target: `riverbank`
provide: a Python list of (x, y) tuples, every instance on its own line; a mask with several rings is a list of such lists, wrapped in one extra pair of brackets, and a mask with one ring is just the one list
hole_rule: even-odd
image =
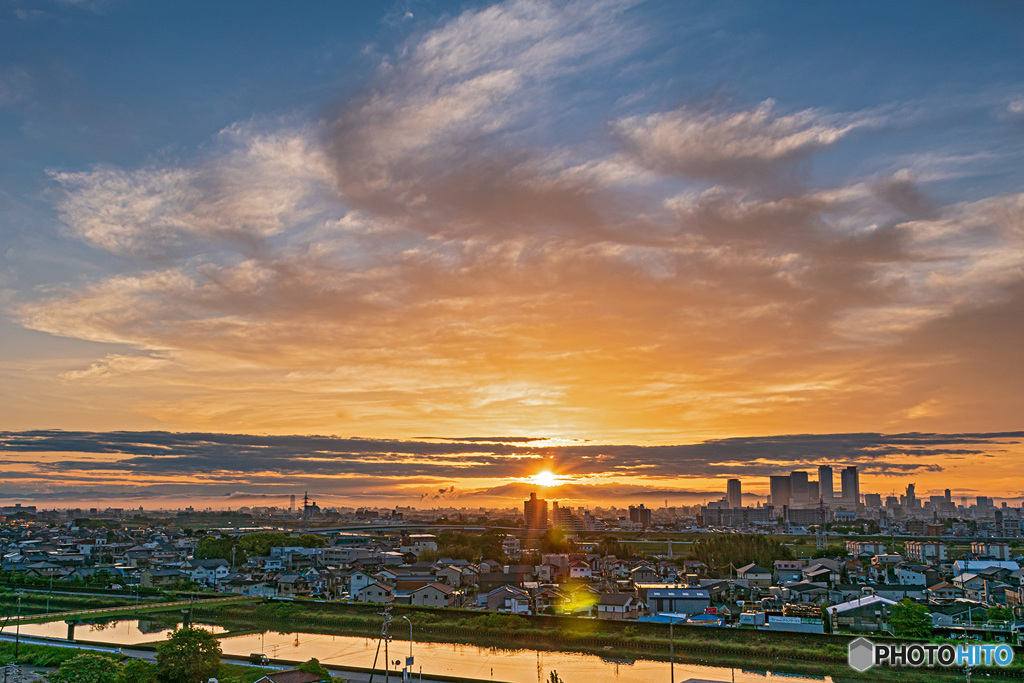
[[(809, 675), (830, 675), (837, 681), (903, 681), (916, 682), (961, 680), (963, 675), (952, 669), (881, 669), (859, 674), (847, 666), (847, 645), (853, 636), (807, 634), (686, 626), (677, 626), (670, 646), (668, 626), (660, 624), (609, 621), (570, 617), (536, 616), (528, 617), (458, 610), (394, 606), (393, 615), (396, 620), (404, 616), (413, 621), (416, 641), (465, 643), (488, 648), (579, 652), (613, 658), (669, 661), (671, 647), (678, 662)], [(233, 605), (206, 611), (199, 607), (194, 613), (194, 619), (218, 624), (232, 631), (249, 629), (377, 637), (382, 621), (380, 605), (275, 601), (248, 605)], [(985, 673), (998, 678), (1024, 678), (1023, 656), (1010, 669), (984, 668)], [(392, 632), (396, 640), (402, 639), (401, 628)]]

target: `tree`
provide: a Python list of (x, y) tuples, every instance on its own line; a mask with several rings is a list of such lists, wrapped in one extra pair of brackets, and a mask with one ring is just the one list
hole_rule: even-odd
[(547, 683), (565, 683), (563, 679), (558, 675), (556, 670), (552, 670), (550, 673), (549, 678)]
[(321, 680), (329, 683), (334, 680), (329, 671), (321, 664), (317, 658), (311, 658), (311, 659), (299, 665), (297, 670), (321, 676)]
[(905, 597), (902, 601), (892, 606), (889, 621), (894, 633), (898, 637), (916, 639), (928, 639), (931, 635), (931, 618), (926, 607), (916, 603)]
[(158, 680), (162, 683), (203, 683), (216, 674), (220, 665), (221, 649), (219, 643), (212, 633), (201, 628), (190, 627), (175, 629), (170, 635), (168, 640), (157, 646)]
[(730, 563), (735, 567), (740, 567), (752, 562), (767, 568), (773, 567), (775, 560), (792, 558), (792, 551), (779, 541), (762, 536), (754, 535), (719, 535), (708, 539), (698, 539), (694, 544), (691, 551), (693, 558), (699, 560), (713, 570), (728, 571)]
[(1007, 608), (1003, 607), (994, 606), (987, 609), (986, 615), (989, 622), (997, 622), (1008, 621), (1011, 619), (1012, 615), (1011, 611)]
[(92, 654), (80, 654), (64, 662), (55, 673), (50, 675), (49, 680), (53, 683), (117, 683), (117, 666), (113, 660), (104, 656)]
[(156, 666), (148, 662), (141, 660), (134, 660), (120, 667), (117, 678), (117, 683), (157, 683), (157, 674), (158, 670)]

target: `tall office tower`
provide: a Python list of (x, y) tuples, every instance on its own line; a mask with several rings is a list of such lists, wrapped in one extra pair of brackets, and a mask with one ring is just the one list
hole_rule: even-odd
[(859, 475), (856, 465), (844, 468), (841, 473), (841, 482), (843, 502), (852, 506), (857, 506), (860, 502)]
[(917, 510), (919, 507), (916, 497), (916, 485), (912, 483), (907, 485), (906, 489), (905, 506), (908, 509), (913, 510)]
[(536, 530), (546, 529), (548, 525), (548, 508), (546, 500), (537, 498), (536, 493), (530, 493), (530, 499), (524, 502), (524, 528)]
[(289, 513), (293, 513), (295, 509), (296, 496), (293, 493), (290, 497), (290, 500)]
[(741, 481), (738, 479), (729, 479), (727, 483), (727, 493), (726, 495), (730, 508), (739, 508), (743, 507), (742, 502), (742, 494)]
[(803, 471), (794, 471), (790, 473), (790, 494), (792, 506), (801, 506), (807, 503), (809, 499), (809, 488), (808, 484), (809, 480), (807, 472)]
[(817, 507), (820, 499), (820, 486), (818, 481), (812, 480), (808, 483), (808, 501), (813, 504), (812, 507)]
[(950, 489), (945, 489), (944, 494), (946, 504), (947, 503), (951, 503), (951, 493)]
[(646, 508), (644, 504), (641, 504), (637, 506), (629, 506), (628, 510), (629, 510), (630, 521), (636, 524), (641, 524), (643, 529), (646, 529), (652, 526), (652, 510)]
[(833, 478), (833, 471), (831, 466), (822, 465), (818, 467), (818, 476), (820, 495), (821, 500), (826, 504), (830, 504), (834, 497)]
[(770, 493), (772, 505), (780, 512), (783, 506), (789, 506), (791, 502), (790, 476), (778, 475), (780, 476), (770, 476)]

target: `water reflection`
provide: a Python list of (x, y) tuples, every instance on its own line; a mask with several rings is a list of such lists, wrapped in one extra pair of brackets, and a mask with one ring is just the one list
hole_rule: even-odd
[[(669, 680), (668, 662), (639, 659), (631, 660), (576, 653), (553, 652), (527, 649), (506, 650), (451, 643), (421, 643), (413, 642), (414, 674), (443, 674), (522, 683), (545, 682), (554, 669), (563, 679), (577, 681), (615, 681), (621, 683), (646, 683), (652, 680)], [(261, 651), (271, 657), (302, 661), (314, 657), (329, 665), (368, 667), (372, 665), (378, 644), (376, 638), (326, 635), (302, 632), (279, 633), (269, 631), (264, 633), (226, 637), (221, 639), (223, 653), (242, 656)], [(160, 641), (170, 629), (169, 622), (144, 619), (77, 625), (75, 639), (123, 645)], [(741, 683), (831, 683), (831, 679), (675, 663), (675, 680), (684, 681), (690, 678)], [(22, 625), (22, 634), (64, 639), (68, 633), (65, 622), (52, 622), (47, 624)], [(409, 642), (396, 637), (389, 645), (388, 660), (404, 659), (408, 654)], [(215, 633), (226, 633), (225, 628), (207, 624), (196, 624)], [(378, 659), (378, 668), (386, 661), (382, 647)]]

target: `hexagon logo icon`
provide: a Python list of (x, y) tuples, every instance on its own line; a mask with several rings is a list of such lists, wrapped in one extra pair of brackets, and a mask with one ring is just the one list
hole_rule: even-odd
[(856, 639), (849, 643), (848, 652), (848, 665), (859, 672), (863, 672), (872, 667), (874, 663), (874, 648), (873, 643), (865, 638), (861, 637)]

